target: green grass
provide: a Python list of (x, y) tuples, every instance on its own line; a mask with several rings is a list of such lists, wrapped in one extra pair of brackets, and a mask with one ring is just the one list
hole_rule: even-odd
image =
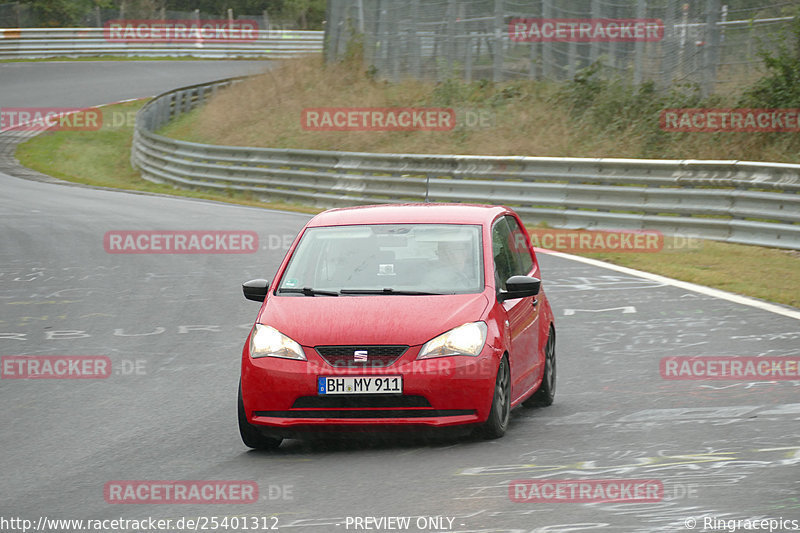
[(581, 254), (588, 257), (677, 279), (800, 308), (800, 252), (703, 240), (697, 240), (691, 249), (664, 249), (657, 253), (615, 253)]
[(265, 203), (255, 200), (248, 194), (223, 194), (177, 189), (168, 185), (153, 183), (142, 178), (130, 165), (130, 156), (133, 133), (133, 118), (137, 110), (144, 105), (144, 100), (103, 107), (103, 127), (97, 131), (56, 131), (42, 133), (18, 147), (16, 156), (23, 165), (62, 180), (96, 186), (207, 199), (239, 204), (313, 213), (321, 211), (314, 208), (280, 202)]
[[(266, 203), (255, 200), (249, 195), (233, 193), (229, 195), (184, 190), (143, 180), (130, 166), (133, 115), (144, 103), (139, 101), (104, 107), (104, 128), (93, 132), (60, 131), (44, 133), (21, 145), (15, 153), (23, 165), (64, 180), (97, 186), (167, 194), (279, 209), (315, 213), (321, 209), (300, 205), (278, 202)], [(678, 279), (800, 308), (800, 252), (706, 241), (695, 242), (693, 246), (678, 248), (670, 246), (667, 238), (667, 246), (657, 253), (580, 254), (589, 257)], [(118, 127), (112, 125), (115, 120), (125, 123)]]

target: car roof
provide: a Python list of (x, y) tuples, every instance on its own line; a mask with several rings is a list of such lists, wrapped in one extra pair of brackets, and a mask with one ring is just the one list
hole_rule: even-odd
[(332, 209), (316, 215), (308, 224), (309, 227), (364, 224), (436, 223), (469, 224), (490, 224), (498, 215), (508, 213), (510, 209), (500, 206), (469, 204), (443, 203), (411, 203), (409, 204), (396, 204), (374, 205)]

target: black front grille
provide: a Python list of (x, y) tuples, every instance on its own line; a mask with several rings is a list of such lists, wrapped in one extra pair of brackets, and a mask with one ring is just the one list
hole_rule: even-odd
[(362, 368), (378, 368), (390, 366), (400, 358), (407, 350), (409, 346), (401, 345), (342, 345), (338, 346), (318, 346), (314, 349), (327, 363), (335, 367)]
[(333, 396), (307, 396), (298, 398), (294, 403), (292, 409), (358, 408), (432, 408), (426, 397), (415, 395), (394, 395), (390, 396), (380, 395), (337, 395)]

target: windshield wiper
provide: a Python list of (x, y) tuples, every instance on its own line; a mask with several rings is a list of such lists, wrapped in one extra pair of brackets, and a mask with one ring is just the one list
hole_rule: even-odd
[(339, 292), (333, 291), (319, 290), (308, 287), (304, 287), (302, 288), (283, 288), (279, 289), (278, 293), (297, 293), (302, 294), (305, 296), (315, 296), (319, 295), (326, 296), (339, 296)]
[(401, 290), (390, 288), (385, 288), (381, 289), (342, 289), (339, 294), (359, 294), (370, 295), (374, 294), (379, 295), (383, 294), (390, 295), (440, 295), (444, 293), (429, 292), (425, 291), (405, 290)]

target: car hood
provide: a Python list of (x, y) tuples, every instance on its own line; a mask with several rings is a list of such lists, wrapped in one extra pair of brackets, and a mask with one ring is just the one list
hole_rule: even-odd
[(304, 346), (364, 344), (386, 344), (419, 345), (444, 332), (463, 323), (476, 321), (482, 318), (489, 302), (483, 293), (473, 294), (429, 296), (341, 296), (337, 297), (321, 296), (312, 297), (277, 296), (271, 295), (258, 317), (258, 322), (272, 326)]

